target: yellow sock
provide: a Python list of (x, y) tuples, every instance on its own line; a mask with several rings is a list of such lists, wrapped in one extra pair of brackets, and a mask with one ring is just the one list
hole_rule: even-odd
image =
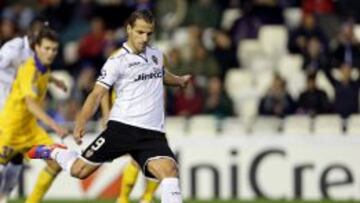
[(153, 199), (156, 191), (159, 185), (159, 182), (152, 180), (147, 180), (146, 183), (146, 187), (144, 192), (141, 198), (141, 201), (148, 203), (150, 203)]
[(132, 190), (136, 182), (139, 171), (138, 166), (131, 162), (129, 162), (125, 167), (122, 177), (122, 181), (120, 187), (120, 192), (119, 196), (118, 203), (129, 203), (129, 197)]
[(56, 178), (57, 174), (58, 173), (53, 174), (55, 173), (50, 172), (48, 168), (46, 166), (40, 173), (38, 177), (37, 181), (33, 190), (30, 195), (27, 199), (25, 203), (37, 203), (41, 202), (41, 201), (51, 185), (54, 179)]

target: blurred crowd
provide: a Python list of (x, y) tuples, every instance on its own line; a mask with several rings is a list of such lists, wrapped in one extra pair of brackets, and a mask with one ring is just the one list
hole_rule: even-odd
[[(0, 4), (1, 13), (0, 36), (0, 45), (14, 37), (23, 35), (33, 19), (40, 18), (48, 20), (51, 26), (59, 32), (61, 37), (61, 49), (53, 69), (55, 74), (60, 75), (71, 88), (68, 93), (60, 97), (56, 91), (50, 91), (46, 104), (49, 114), (60, 122), (73, 121), (82, 104), (94, 85), (97, 76), (104, 62), (126, 39), (124, 24), (128, 15), (136, 9), (151, 9), (156, 17), (156, 32), (153, 43), (165, 52), (170, 63), (170, 71), (176, 74), (190, 74), (194, 76), (189, 86), (185, 89), (168, 88), (166, 92), (166, 110), (168, 115), (176, 115), (189, 116), (201, 114), (209, 114), (221, 118), (231, 116), (242, 116), (236, 108), (237, 100), (229, 95), (224, 85), (228, 71), (232, 69), (241, 69), (248, 65), (237, 56), (239, 44), (248, 39), (257, 39), (261, 28), (267, 25), (284, 25), (288, 31), (287, 53), (301, 55), (303, 61), (302, 72), (306, 79), (306, 86), (296, 98), (287, 89), (287, 81), (280, 73), (274, 72), (272, 81), (266, 92), (259, 98), (257, 111), (258, 115), (270, 115), (282, 117), (292, 114), (307, 114), (311, 116), (327, 113), (336, 113), (345, 118), (352, 114), (359, 112), (359, 84), (358, 69), (360, 65), (360, 44), (354, 33), (355, 24), (360, 22), (360, 1), (356, 0), (186, 0), (28, 0), (2, 0)], [(326, 92), (317, 86), (316, 79), (319, 71), (323, 72), (334, 89), (334, 98), (330, 99)], [(288, 24), (284, 10), (295, 8), (301, 12), (301, 20), (296, 24)]]

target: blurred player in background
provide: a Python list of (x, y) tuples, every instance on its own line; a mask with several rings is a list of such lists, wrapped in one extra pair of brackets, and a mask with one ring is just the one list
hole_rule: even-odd
[[(130, 202), (129, 197), (132, 190), (136, 182), (140, 169), (137, 163), (132, 159), (131, 160), (125, 167), (124, 170), (122, 177), (123, 177), (120, 187), (120, 192), (119, 197), (117, 203), (128, 203)], [(156, 191), (159, 185), (159, 182), (155, 180), (151, 179), (146, 179), (146, 184), (145, 189), (140, 199), (140, 203), (151, 203), (154, 197)]]
[[(17, 37), (9, 41), (2, 46), (0, 50), (0, 112), (2, 109), (4, 104), (7, 97), (9, 93), (18, 68), (25, 60), (33, 55), (33, 51), (31, 47), (32, 46), (36, 36), (44, 24), (40, 21), (35, 21), (31, 24), (26, 36), (22, 37)], [(18, 178), (22, 169), (22, 155), (17, 155), (1, 170), (0, 168), (0, 202), (3, 203), (7, 202), (7, 198), (10, 193), (15, 186), (18, 180)]]
[[(22, 158), (22, 154), (32, 142), (34, 144), (43, 143), (51, 143), (50, 138), (46, 137), (42, 129), (37, 126), (35, 116), (47, 124), (51, 123), (53, 128), (62, 133), (63, 130), (47, 117), (43, 115), (44, 111), (38, 108), (42, 99), (44, 99), (48, 81), (54, 82), (59, 87), (66, 91), (64, 83), (50, 76), (50, 72), (47, 70), (56, 55), (58, 46), (57, 37), (54, 32), (45, 27), (43, 22), (39, 20), (35, 20), (31, 25), (29, 30), (27, 36), (20, 38), (15, 38), (4, 45), (0, 51), (0, 86), (1, 90), (0, 136), (0, 184), (0, 197), (2, 202), (6, 202), (8, 196), (13, 188), (16, 184), (21, 170)], [(56, 175), (61, 169), (54, 163), (46, 167), (41, 173), (36, 184), (33, 191), (27, 200), (28, 203), (36, 203), (40, 201), (48, 189)], [(13, 113), (16, 108), (16, 114)], [(34, 49), (36, 53), (34, 57)]]
[(162, 52), (155, 48), (148, 45), (154, 30), (155, 25), (154, 18), (151, 12), (147, 10), (134, 11), (130, 16), (126, 27), (128, 38), (121, 49), (110, 57), (104, 65), (95, 87), (86, 99), (75, 126), (74, 137), (78, 144), (81, 144), (85, 131), (86, 122), (91, 118), (96, 111), (104, 95), (114, 86), (117, 95), (109, 117), (106, 129), (89, 145), (80, 156), (76, 151), (60, 148), (53, 145), (47, 146), (35, 146), (27, 153), (30, 158), (36, 159), (55, 160), (65, 170), (74, 177), (83, 179), (95, 172), (102, 163), (110, 161), (126, 154), (130, 154), (134, 160), (138, 163), (146, 177), (156, 179), (161, 182), (161, 203), (182, 203), (182, 198), (177, 164), (175, 157), (168, 144), (164, 130), (165, 115), (164, 108), (164, 84), (173, 86), (186, 87), (190, 79), (190, 75), (176, 76), (164, 69), (168, 65)]
[[(131, 159), (124, 168), (121, 181), (119, 195), (117, 203), (130, 203), (130, 195), (136, 183), (138, 175), (139, 175), (140, 169), (137, 163), (132, 159)], [(151, 179), (146, 179), (145, 189), (140, 199), (140, 203), (151, 203), (154, 197), (156, 191), (159, 185), (158, 181)], [(101, 111), (103, 115), (102, 121), (104, 126), (106, 126), (106, 123), (109, 116), (111, 107), (116, 97), (116, 93), (113, 91), (111, 91), (111, 96), (108, 91), (104, 96), (101, 102)]]

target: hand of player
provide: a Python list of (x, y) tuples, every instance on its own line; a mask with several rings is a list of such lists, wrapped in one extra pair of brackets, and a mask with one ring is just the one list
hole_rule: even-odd
[(82, 142), (82, 137), (84, 136), (85, 132), (85, 123), (80, 121), (77, 121), (75, 125), (73, 136), (74, 136), (75, 141), (79, 146)]
[(186, 75), (180, 76), (181, 79), (180, 86), (182, 88), (188, 87), (187, 86), (190, 81), (192, 76), (188, 74)]
[(101, 128), (104, 129), (107, 127), (108, 117), (109, 116), (103, 116), (100, 120), (101, 124)]

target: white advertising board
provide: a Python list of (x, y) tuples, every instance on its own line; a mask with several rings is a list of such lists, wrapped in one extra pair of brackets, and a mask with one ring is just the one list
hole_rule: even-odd
[[(314, 200), (328, 198), (339, 200), (346, 199), (360, 200), (360, 163), (359, 159), (360, 149), (360, 136), (296, 136), (281, 135), (277, 136), (254, 136), (186, 137), (169, 138), (170, 145), (176, 153), (180, 165), (181, 181), (184, 198), (211, 199), (215, 198), (228, 199), (253, 199), (262, 197), (274, 199), (299, 199)], [(71, 178), (68, 174), (62, 173), (57, 179), (47, 195), (46, 198), (79, 198), (116, 197), (121, 176), (121, 170), (129, 158), (123, 157), (101, 167), (94, 176), (85, 181), (81, 181)], [(29, 193), (43, 164), (41, 161), (30, 161), (29, 166), (25, 173), (25, 193)], [(139, 181), (132, 196), (139, 197), (144, 183), (143, 178)], [(69, 138), (65, 141), (70, 147), (80, 150)], [(87, 136), (84, 146), (92, 140), (95, 136)]]

